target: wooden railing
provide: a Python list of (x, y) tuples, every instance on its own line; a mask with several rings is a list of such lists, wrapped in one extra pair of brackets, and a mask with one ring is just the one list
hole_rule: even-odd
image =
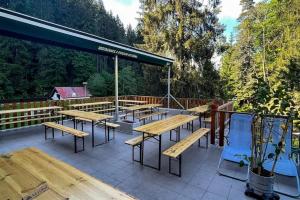
[[(204, 105), (208, 103), (213, 102), (218, 105), (221, 105), (225, 103), (225, 101), (221, 100), (211, 99), (207, 99), (187, 98), (176, 98), (177, 101), (182, 105), (183, 105), (184, 109), (187, 109), (202, 105)], [(120, 99), (129, 100), (134, 100), (147, 101), (148, 103), (163, 104), (162, 108), (163, 107), (167, 107), (168, 106), (168, 102), (167, 98), (162, 97), (150, 96), (141, 96), (130, 95), (126, 96), (122, 96), (118, 98)], [(182, 109), (178, 104), (177, 102), (172, 99), (170, 99), (170, 108), (177, 109)]]
[[(58, 100), (36, 101), (23, 102), (4, 103), (0, 104), (0, 110), (20, 109), (29, 108), (35, 108), (53, 106), (58, 106), (63, 107), (64, 110), (70, 109), (69, 105), (73, 104), (88, 103), (92, 102), (109, 101), (114, 101), (116, 97), (112, 96), (106, 97), (95, 97), (83, 99)], [(225, 102), (222, 100), (202, 99), (190, 98), (177, 98), (177, 101), (184, 106), (184, 109), (186, 109), (209, 103), (214, 101), (214, 105), (221, 105)], [(162, 104), (162, 107), (168, 107), (168, 102), (166, 98), (153, 96), (142, 96), (130, 95), (128, 96), (120, 96), (119, 99), (128, 100), (137, 100), (146, 101), (149, 103)], [(38, 122), (25, 122), (27, 123), (7, 125), (4, 127), (0, 127), (0, 129), (7, 129), (33, 125), (38, 124)], [(182, 109), (174, 100), (170, 100), (170, 108), (177, 109)], [(14, 115), (27, 117), (22, 113), (14, 114)], [(0, 118), (5, 118), (12, 117), (14, 116), (10, 116), (4, 115), (6, 116), (0, 116)]]
[(211, 107), (211, 111), (210, 115), (211, 119), (211, 126), (210, 124), (211, 132), (211, 144), (215, 144), (216, 139), (216, 135), (217, 133), (219, 137), (218, 138), (219, 146), (224, 146), (224, 136), (225, 128), (228, 123), (230, 119), (231, 114), (234, 112), (233, 103), (232, 101), (231, 101), (219, 106), (215, 104), (212, 104)]

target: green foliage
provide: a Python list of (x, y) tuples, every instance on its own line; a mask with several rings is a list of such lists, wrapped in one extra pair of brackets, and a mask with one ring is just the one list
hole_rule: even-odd
[(241, 0), (243, 10), (239, 19), (238, 34), (236, 42), (227, 50), (222, 59), (222, 65), (220, 71), (221, 79), (225, 93), (222, 95), (226, 98), (236, 97), (237, 101), (236, 108), (241, 111), (251, 111), (263, 114), (270, 114), (293, 115), (295, 118), (299, 114), (300, 98), (299, 99), (300, 87), (299, 77), (300, 73), (300, 64), (299, 60), (300, 56), (300, 28), (299, 24), (300, 18), (300, 2), (295, 0), (286, 1), (272, 0), (254, 4), (252, 0)]
[(137, 81), (135, 72), (133, 71), (132, 67), (124, 67), (119, 73), (119, 94), (122, 95), (132, 95), (136, 94), (138, 90), (137, 88), (140, 86), (141, 86)]
[(108, 86), (111, 86), (113, 82), (112, 79), (112, 75), (104, 71), (101, 73), (96, 73), (90, 77), (90, 78), (88, 81), (88, 88), (91, 93), (95, 96), (107, 96), (111, 95), (111, 88)]
[[(27, 98), (41, 96), (48, 96), (54, 86), (79, 86), (90, 78), (95, 79), (95, 73), (109, 68), (113, 65), (112, 60), (104, 56), (99, 56), (98, 63), (95, 55), (87, 53), (46, 45), (0, 36), (0, 99), (12, 99)], [(39, 0), (13, 0), (1, 0), (0, 6), (9, 9), (46, 20), (100, 36), (123, 43), (134, 43), (135, 37), (135, 32), (130, 27), (126, 33), (125, 29), (119, 18), (113, 16), (105, 10), (102, 1), (90, 0), (53, 0), (49, 1)], [(113, 90), (112, 84), (109, 84), (107, 94), (112, 94)], [(120, 62), (120, 65), (125, 65), (124, 62)], [(110, 73), (113, 71), (106, 70)]]
[(152, 52), (164, 55), (170, 55), (174, 57), (176, 62), (172, 70), (173, 74), (172, 83), (172, 91), (175, 96), (188, 97), (215, 97), (218, 93), (218, 89), (219, 76), (213, 65), (211, 59), (215, 53), (218, 45), (217, 42), (220, 38), (221, 34), (223, 30), (219, 23), (217, 18), (219, 1), (208, 1), (209, 5), (205, 6), (201, 2), (192, 0), (183, 0), (173, 1), (171, 0), (163, 1), (141, 0), (142, 14), (138, 28), (143, 38), (143, 43), (137, 46)]

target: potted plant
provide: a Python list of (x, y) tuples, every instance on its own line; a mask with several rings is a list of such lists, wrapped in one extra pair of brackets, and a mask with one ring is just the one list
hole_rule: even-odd
[[(239, 165), (242, 166), (245, 164), (244, 160), (248, 161), (249, 165), (249, 175), (247, 183), (247, 188), (244, 194), (260, 199), (279, 199), (278, 195), (274, 193), (273, 189), (274, 181), (274, 172), (276, 164), (281, 153), (283, 153), (285, 148), (285, 138), (287, 134), (288, 128), (288, 119), (285, 123), (281, 124), (282, 134), (280, 135), (280, 139), (278, 143), (274, 143), (272, 140), (273, 123), (272, 118), (264, 125), (269, 126), (266, 128), (261, 125), (261, 117), (257, 117), (254, 122), (252, 128), (252, 138), (251, 155), (250, 157), (244, 156)], [(271, 171), (264, 169), (263, 164), (268, 160), (273, 160)], [(274, 152), (267, 152), (268, 145), (274, 145)], [(266, 129), (269, 132), (265, 132)]]
[[(294, 102), (293, 96), (286, 89), (286, 85), (282, 83), (271, 88), (267, 82), (260, 78), (258, 78), (254, 85), (254, 89), (255, 93), (253, 94), (248, 102), (248, 108), (257, 115), (253, 123), (252, 130), (252, 135), (251, 156), (240, 155), (238, 156), (243, 156), (239, 166), (245, 165), (245, 161), (247, 161), (249, 165), (249, 175), (247, 183), (247, 189), (244, 194), (260, 199), (279, 199), (279, 196), (273, 192), (274, 178), (274, 172), (276, 165), (281, 153), (285, 152), (285, 139), (288, 132), (288, 124), (299, 115), (299, 107)], [(281, 130), (278, 142), (273, 141), (272, 134), (274, 127), (272, 117), (268, 118), (268, 122), (264, 124), (264, 128), (262, 124), (263, 117), (269, 115), (280, 115), (289, 116), (285, 122), (280, 125)], [(270, 171), (264, 169), (264, 162), (272, 160), (272, 166)], [(273, 148), (268, 148), (269, 144), (275, 147)], [(270, 149), (274, 149), (274, 151), (270, 153)]]

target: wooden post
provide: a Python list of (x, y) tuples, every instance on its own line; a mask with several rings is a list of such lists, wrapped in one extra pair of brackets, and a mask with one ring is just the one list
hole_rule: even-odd
[(225, 125), (224, 127), (225, 119), (225, 113), (221, 111), (220, 113), (219, 111), (220, 116), (219, 123), (219, 145), (220, 147), (224, 146), (224, 133)]
[(216, 104), (212, 104), (211, 107), (211, 111), (210, 115), (211, 119), (211, 126), (210, 124), (211, 132), (211, 139), (210, 137), (211, 141), (211, 144), (215, 144), (215, 117), (217, 110), (217, 106)]

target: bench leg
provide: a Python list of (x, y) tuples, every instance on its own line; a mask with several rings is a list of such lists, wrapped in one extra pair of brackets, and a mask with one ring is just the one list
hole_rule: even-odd
[(176, 142), (180, 141), (180, 127), (176, 129), (175, 130), (176, 134), (176, 138), (174, 141), (172, 138), (172, 130), (170, 130), (170, 141)]
[(199, 117), (199, 128), (201, 128), (202, 127), (201, 122), (201, 118), (202, 114), (200, 112)]
[(74, 152), (77, 153), (77, 138), (78, 137), (74, 136)]
[(208, 145), (209, 135), (207, 132), (206, 137), (206, 149), (208, 149)]
[[(138, 162), (141, 163), (141, 160), (142, 152), (140, 144), (138, 145), (132, 146), (132, 161)], [(134, 153), (135, 147), (138, 147), (140, 150), (140, 160), (136, 160), (135, 157), (135, 151)]]
[[(63, 114), (61, 117), (61, 123), (62, 121), (61, 125), (65, 124), (63, 122)], [(64, 136), (64, 132), (62, 130), (61, 134), (62, 132), (62, 136)]]
[(45, 125), (45, 140), (47, 140), (47, 127)]
[(192, 134), (194, 131), (194, 121), (192, 120), (191, 124)]
[(108, 141), (112, 140), (110, 138), (110, 127), (107, 126), (108, 139)]
[(172, 159), (173, 158), (169, 157), (169, 173), (176, 176), (181, 177), (181, 171), (182, 157), (183, 156), (179, 155), (178, 159), (174, 159), (174, 160), (178, 160), (179, 164), (179, 170), (178, 168), (179, 173), (178, 174), (173, 172), (172, 171), (171, 163)]
[(109, 140), (108, 139), (110, 138), (107, 138), (107, 127), (109, 126), (106, 126), (106, 120), (104, 120), (104, 125), (105, 137), (105, 141), (101, 143), (95, 144), (95, 140), (94, 136), (95, 138), (94, 129), (94, 121), (92, 121), (92, 141), (93, 147), (98, 146), (105, 144), (107, 144)]
[(52, 139), (54, 139), (54, 128), (52, 128)]
[(74, 152), (76, 153), (81, 152), (85, 150), (85, 146), (84, 137), (80, 137), (82, 138), (82, 149), (81, 150), (77, 150), (77, 136), (74, 136)]

